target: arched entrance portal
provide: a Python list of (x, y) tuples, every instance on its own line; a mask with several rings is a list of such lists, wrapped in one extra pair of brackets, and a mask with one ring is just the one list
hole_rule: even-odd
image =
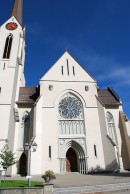
[(76, 171), (82, 174), (86, 174), (87, 172), (87, 161), (86, 152), (86, 144), (84, 139), (78, 139), (78, 138), (74, 140), (70, 139), (60, 139), (59, 144), (59, 152), (60, 168), (60, 172), (76, 172)]
[(23, 153), (20, 158), (19, 163), (19, 174), (22, 176), (26, 176), (27, 174), (27, 155), (26, 157), (25, 153)]
[[(77, 162), (78, 166), (77, 167), (77, 171), (81, 173), (82, 174), (86, 174), (87, 171), (86, 166), (86, 160), (85, 153), (83, 149), (79, 143), (73, 140), (72, 140), (68, 142), (66, 146), (71, 150), (73, 150), (73, 154), (75, 151), (75, 153), (77, 157)], [(70, 150), (69, 152), (71, 152)]]
[(66, 171), (69, 172), (77, 172), (78, 171), (78, 167), (77, 162), (78, 164), (77, 159), (77, 155), (74, 149), (73, 148), (69, 148), (66, 154)]

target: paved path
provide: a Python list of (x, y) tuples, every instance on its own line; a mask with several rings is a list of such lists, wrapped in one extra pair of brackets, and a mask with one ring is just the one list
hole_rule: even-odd
[[(69, 173), (56, 175), (56, 179), (54, 181), (53, 179), (54, 189), (54, 194), (80, 194), (91, 193), (96, 194), (96, 192), (104, 194), (104, 192), (108, 194), (109, 192), (112, 193), (112, 191), (121, 190), (125, 191), (128, 189), (129, 189), (128, 193), (130, 194), (130, 172), (125, 172), (127, 173), (119, 173), (121, 174), (115, 173), (111, 174), (91, 175), (82, 175), (78, 173)], [(32, 180), (43, 181), (43, 179), (39, 176), (34, 176), (33, 175)], [(21, 179), (25, 180), (27, 178), (23, 177), (12, 177), (7, 179)]]
[(121, 191), (123, 192), (114, 192), (111, 194), (130, 194), (130, 191), (123, 191), (125, 192)]
[(111, 174), (91, 175), (84, 175), (77, 173), (70, 173), (62, 175), (57, 175), (55, 180), (53, 180), (54, 187), (56, 188), (73, 187), (89, 186), (98, 185), (108, 184), (125, 183), (130, 182), (130, 173)]
[[(130, 173), (128, 172), (126, 173), (115, 174), (111, 173), (113, 174), (86, 175), (82, 175), (78, 173), (70, 173), (63, 175), (57, 175), (56, 180), (53, 180), (54, 188), (54, 194), (73, 194), (92, 193), (101, 192), (102, 194), (107, 191), (107, 193), (110, 191), (123, 190), (130, 189)], [(130, 194), (130, 190), (129, 193)]]
[[(88, 194), (92, 193), (96, 194), (96, 192), (101, 193), (106, 193), (104, 192), (108, 193), (112, 191), (130, 190), (130, 181), (129, 183), (125, 183), (113, 184), (100, 185), (90, 186), (77, 187), (61, 188), (54, 188), (54, 194), (80, 194), (87, 193), (85, 194), (90, 193)], [(130, 194), (130, 191), (129, 192)]]

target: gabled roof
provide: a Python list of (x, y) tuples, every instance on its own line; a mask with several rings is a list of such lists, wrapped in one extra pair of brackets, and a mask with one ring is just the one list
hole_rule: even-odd
[(34, 104), (34, 103), (37, 99), (39, 96), (39, 88), (35, 87), (20, 87), (19, 94), (19, 98), (17, 104)]
[(69, 82), (67, 81), (74, 82), (88, 82), (95, 83), (96, 81), (80, 64), (72, 57), (68, 51), (67, 51), (63, 53), (63, 54), (54, 64), (48, 71), (40, 80), (41, 81), (60, 81)]
[(21, 25), (22, 25), (22, 12), (23, 0), (15, 0), (14, 3), (11, 13), (10, 17), (14, 16)]
[(107, 89), (99, 89), (98, 92), (98, 97), (99, 101), (103, 104), (101, 105), (104, 105), (105, 107), (110, 106), (108, 107), (113, 106), (117, 106), (121, 105), (121, 103), (120, 99), (112, 88), (108, 87)]

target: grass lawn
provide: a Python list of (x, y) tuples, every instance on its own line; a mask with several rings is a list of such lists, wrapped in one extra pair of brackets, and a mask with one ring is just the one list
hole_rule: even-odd
[[(7, 188), (11, 187), (9, 188), (18, 187), (28, 187), (28, 185), (27, 181), (21, 180), (6, 180), (5, 183), (2, 179), (1, 183), (0, 188)], [(43, 183), (42, 182), (32, 181), (31, 182), (31, 187), (42, 187), (43, 185)]]

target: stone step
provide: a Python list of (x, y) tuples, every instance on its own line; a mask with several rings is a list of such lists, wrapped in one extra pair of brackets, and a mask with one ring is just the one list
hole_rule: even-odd
[(85, 193), (87, 194), (88, 193), (94, 193), (98, 192), (98, 193), (102, 192), (115, 191), (130, 190), (130, 182), (126, 183), (110, 184), (101, 185), (89, 186), (77, 187), (61, 188), (54, 188), (54, 194), (79, 194), (83, 193), (81, 194)]

